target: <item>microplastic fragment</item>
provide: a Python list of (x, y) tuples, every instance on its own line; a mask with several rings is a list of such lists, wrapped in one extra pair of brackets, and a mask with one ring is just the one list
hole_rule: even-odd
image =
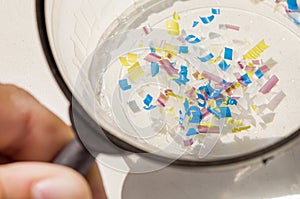
[(264, 72), (263, 74), (262, 72), (259, 68), (255, 73), (255, 75), (258, 76), (256, 77), (260, 79), (264, 76)]
[(202, 76), (203, 76), (209, 80), (212, 81), (214, 81), (218, 83), (223, 83), (223, 79), (218, 76), (215, 75), (209, 72), (205, 71), (203, 71)]
[(165, 59), (162, 60), (158, 62), (162, 65), (161, 66), (170, 76), (178, 74), (179, 70), (178, 72), (178, 69), (174, 68), (174, 67), (170, 62), (169, 60)]
[(261, 40), (258, 44), (245, 54), (243, 57), (245, 60), (249, 59), (251, 60), (259, 58), (264, 51), (269, 48), (268, 44), (267, 46), (264, 40)]
[(128, 62), (126, 57), (120, 57), (119, 59), (121, 64), (124, 66), (130, 66), (130, 64)]
[(258, 69), (264, 74), (270, 70), (268, 66), (266, 65), (263, 66)]
[(186, 134), (186, 136), (190, 136), (199, 134), (197, 130), (194, 128), (190, 128)]
[(119, 80), (119, 84), (121, 89), (124, 91), (131, 89), (131, 85), (128, 84), (128, 80), (126, 79), (121, 79), (123, 80)]
[(149, 53), (144, 59), (145, 61), (150, 62), (159, 62), (161, 60), (161, 56), (158, 55), (154, 53)]
[(193, 139), (188, 139), (190, 140), (184, 140), (184, 146), (188, 147), (189, 146), (193, 145), (194, 142)]
[(138, 55), (136, 54), (129, 53), (127, 57), (128, 57), (128, 61), (132, 63), (136, 63), (138, 60)]
[(149, 35), (152, 31), (152, 29), (150, 25), (148, 24), (144, 26), (143, 29), (144, 33), (147, 35)]
[(168, 20), (167, 19), (166, 24), (167, 33), (174, 36), (179, 36), (180, 32), (179, 26), (178, 22), (177, 22), (173, 20)]
[(226, 71), (227, 71), (230, 66), (230, 64), (229, 64), (224, 60), (222, 60), (218, 65), (221, 70)]
[(209, 39), (212, 39), (210, 40), (221, 37), (221, 35), (217, 33), (213, 32), (210, 32), (209, 35)]
[(174, 79), (175, 82), (180, 85), (186, 85), (186, 83), (190, 81), (187, 77), (188, 73), (188, 70), (186, 66), (181, 66), (181, 71), (180, 69), (179, 77), (178, 79)]
[(167, 102), (168, 102), (168, 97), (162, 93), (160, 93), (160, 95), (157, 101), (159, 105), (162, 105), (160, 106), (165, 107)]
[(216, 15), (220, 15), (221, 13), (220, 9), (212, 8), (212, 14)]
[(241, 127), (235, 128), (231, 131), (234, 133), (241, 132), (247, 130), (251, 128), (251, 126), (244, 126), (246, 127)]
[(212, 127), (210, 128), (206, 126), (201, 126), (200, 124), (197, 128), (198, 132), (201, 133), (211, 133), (215, 134), (216, 133), (220, 133), (220, 131), (219, 127)]
[(189, 50), (188, 46), (180, 46), (179, 49), (179, 54), (186, 54), (190, 51)]
[(260, 92), (264, 94), (266, 94), (270, 92), (275, 85), (279, 82), (279, 78), (275, 75), (273, 75), (264, 85), (259, 91)]
[(155, 77), (159, 72), (159, 64), (155, 62), (151, 62), (151, 71), (152, 77)]
[(132, 100), (134, 101), (129, 101), (128, 104), (131, 110), (135, 113), (140, 112), (138, 111), (142, 111), (141, 110), (138, 106), (136, 102), (137, 101)]
[(195, 106), (191, 106), (193, 107), (190, 107), (188, 112), (190, 112), (192, 116), (192, 117), (189, 121), (189, 123), (194, 124), (199, 124), (201, 122), (202, 118), (202, 114), (199, 107)]
[(173, 14), (173, 19), (178, 21), (179, 20), (182, 18), (175, 12)]
[(289, 10), (294, 11), (298, 11), (299, 9), (297, 2), (297, 0), (287, 0), (288, 8)]
[(192, 26), (193, 28), (197, 26), (199, 23), (199, 21), (194, 21)]
[(207, 62), (214, 58), (214, 55), (211, 53), (209, 53), (209, 54), (203, 57), (198, 57), (198, 59), (202, 62)]
[(270, 69), (276, 65), (278, 63), (272, 58), (268, 59), (265, 63), (265, 64), (268, 68), (269, 66), (269, 70)]
[(128, 69), (128, 74), (131, 80), (134, 81), (140, 77), (144, 74), (144, 72), (140, 66), (140, 65), (137, 61), (135, 64)]
[[(198, 106), (203, 107), (207, 106), (206, 105), (206, 99), (202, 94), (198, 93), (197, 92), (198, 102)], [(201, 103), (198, 101), (200, 100), (204, 101)]]
[(150, 106), (151, 102), (152, 102), (153, 98), (150, 94), (147, 94), (147, 95), (143, 101), (146, 106)]
[(225, 24), (225, 28), (227, 29), (236, 30), (234, 31), (239, 31), (240, 29), (240, 27), (235, 25), (227, 24)]
[(273, 97), (269, 103), (268, 102), (267, 108), (272, 111), (274, 111), (283, 100), (286, 96), (286, 94), (282, 91), (280, 91), (274, 98)]
[(215, 16), (213, 15), (206, 17), (200, 17), (201, 20), (203, 24), (208, 24), (212, 22), (214, 20)]
[(224, 59), (231, 60), (233, 59), (233, 49), (226, 47), (225, 48), (224, 55)]
[(197, 37), (194, 35), (188, 35), (185, 39), (188, 43), (195, 44), (201, 42), (201, 40)]

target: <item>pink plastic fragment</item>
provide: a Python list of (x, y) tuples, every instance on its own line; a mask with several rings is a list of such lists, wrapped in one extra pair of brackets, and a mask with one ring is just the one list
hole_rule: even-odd
[(164, 60), (160, 60), (159, 63), (160, 63), (162, 68), (171, 76), (177, 74), (178, 74), (179, 70), (175, 68), (174, 67), (170, 62), (169, 60), (165, 59)]
[(240, 61), (237, 62), (240, 68), (243, 69), (245, 68), (245, 65)]
[(219, 127), (214, 127), (210, 128), (206, 126), (201, 126), (200, 124), (197, 128), (197, 129), (199, 132), (200, 133), (220, 133), (220, 131)]
[(194, 88), (193, 86), (190, 90), (185, 93), (188, 98), (193, 98), (196, 90), (195, 86)]
[(202, 110), (201, 108), (202, 118), (203, 119), (210, 115), (210, 113), (206, 108), (203, 108)]
[(145, 61), (150, 62), (159, 62), (161, 60), (161, 56), (158, 55), (153, 53), (149, 53), (144, 59)]
[(194, 142), (193, 139), (188, 139), (190, 140), (184, 140), (184, 146), (187, 146), (185, 147), (193, 145)]
[(262, 65), (262, 60), (252, 60), (252, 63), (255, 65)]
[(209, 80), (212, 81), (214, 81), (221, 84), (223, 83), (223, 79), (218, 76), (215, 75), (209, 72), (205, 71), (202, 73), (202, 77), (203, 76)]
[(238, 26), (229, 24), (225, 24), (226, 29), (229, 29), (239, 31), (240, 29), (240, 27)]
[(247, 71), (255, 71), (256, 69), (257, 68), (253, 67), (247, 65), (245, 69)]
[(158, 103), (161, 107), (165, 107), (167, 102), (168, 102), (168, 97), (166, 96), (162, 93), (160, 93), (160, 95), (157, 101)]
[(264, 94), (266, 94), (270, 92), (275, 85), (279, 82), (279, 78), (275, 75), (273, 75), (264, 85), (259, 91)]
[(144, 26), (143, 29), (144, 33), (147, 35), (151, 33), (152, 31), (152, 29), (149, 24), (148, 24)]
[(263, 65), (265, 66), (260, 67), (260, 71), (265, 74), (267, 72), (270, 70), (268, 66), (267, 65)]

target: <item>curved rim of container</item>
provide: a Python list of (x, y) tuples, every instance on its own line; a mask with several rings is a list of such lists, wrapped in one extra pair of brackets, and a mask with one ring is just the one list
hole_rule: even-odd
[[(271, 145), (256, 151), (249, 153), (230, 158), (215, 160), (200, 161), (182, 160), (179, 159), (171, 162), (169, 158), (151, 154), (148, 156), (153, 159), (164, 162), (166, 161), (170, 162), (174, 165), (185, 166), (196, 166), (201, 167), (222, 166), (226, 166), (236, 164), (240, 164), (262, 158), (263, 161), (266, 161), (287, 147), (296, 143), (297, 140), (300, 136), (300, 129), (299, 129), (293, 133), (285, 138), (278, 141)], [(44, 0), (36, 0), (36, 15), (37, 25), (39, 36), (43, 51), (50, 69), (52, 73), (60, 88), (70, 103), (72, 103), (72, 98), (74, 98), (70, 89), (69, 89), (60, 72), (51, 49), (46, 26), (45, 9), (45, 4)], [(125, 142), (104, 129), (103, 129), (106, 135), (117, 145), (127, 150), (137, 153), (148, 153), (140, 149)], [(95, 121), (90, 121), (95, 123)]]

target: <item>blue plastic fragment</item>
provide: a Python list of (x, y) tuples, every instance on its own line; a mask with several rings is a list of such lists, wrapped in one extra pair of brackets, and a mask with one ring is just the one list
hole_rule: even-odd
[(155, 53), (156, 52), (154, 47), (150, 46), (149, 48), (151, 53)]
[(227, 71), (230, 66), (230, 64), (229, 64), (224, 60), (223, 60), (217, 65), (219, 66), (221, 70), (226, 71)]
[(212, 109), (208, 107), (207, 110), (207, 111), (211, 113), (219, 119), (221, 119), (221, 116), (220, 111), (219, 113), (216, 109)]
[(147, 94), (147, 95), (144, 100), (145, 101), (143, 101), (146, 106), (150, 106), (151, 102), (152, 102), (153, 98), (150, 94)]
[(180, 114), (179, 125), (183, 126), (181, 125), (183, 125), (183, 121), (184, 119), (182, 111), (180, 109), (179, 114)]
[(215, 17), (214, 15), (210, 15), (212, 16), (204, 17), (200, 17), (201, 20), (203, 24), (207, 24), (213, 21)]
[(227, 118), (232, 116), (231, 113), (230, 108), (228, 107), (219, 107), (221, 116), (221, 118)]
[(188, 113), (186, 114), (190, 116), (191, 114), (192, 116), (192, 117), (189, 121), (189, 123), (194, 124), (199, 124), (201, 122), (202, 118), (202, 114), (199, 107), (195, 106), (191, 106), (189, 109)]
[(222, 104), (223, 100), (221, 99), (217, 99), (216, 102), (216, 104), (219, 108)]
[(155, 105), (151, 105), (149, 106), (144, 106), (143, 108), (146, 110), (151, 110), (157, 107)]
[(207, 96), (208, 94), (208, 98), (213, 99), (219, 97), (220, 93), (221, 95), (222, 89), (218, 90), (215, 90), (214, 87), (213, 89), (209, 83), (206, 87), (206, 91), (205, 89)]
[(201, 42), (201, 40), (197, 37), (194, 35), (188, 35), (185, 39), (188, 43), (195, 44)]
[(211, 60), (213, 57), (214, 59), (214, 55), (211, 53), (210, 53), (204, 57), (198, 57), (198, 59), (202, 62), (207, 62)]
[(174, 79), (175, 82), (180, 85), (186, 85), (186, 83), (190, 81), (187, 77), (188, 73), (188, 70), (186, 66), (181, 66), (181, 71), (180, 69), (179, 77), (178, 79)]
[[(198, 93), (197, 95), (198, 99), (198, 105), (201, 107), (205, 107), (206, 105), (206, 99), (202, 94)], [(202, 100), (203, 102), (204, 103), (200, 103), (199, 100)]]
[(190, 136), (199, 134), (199, 132), (194, 128), (190, 128), (186, 134), (186, 136)]
[(260, 69), (258, 69), (255, 73), (255, 74), (260, 80), (264, 75)]
[(237, 105), (238, 103), (236, 99), (230, 98), (228, 100), (228, 104), (231, 105)]
[(189, 51), (188, 46), (180, 46), (179, 49), (179, 54), (187, 54)]
[(189, 109), (189, 103), (187, 97), (184, 102), (185, 113), (186, 112), (187, 113)]
[(212, 8), (212, 14), (216, 15), (220, 15), (221, 13), (220, 9)]
[(299, 9), (297, 2), (297, 0), (287, 0), (288, 8), (289, 10), (294, 11), (298, 11)]
[(128, 80), (126, 79), (121, 79), (123, 80), (119, 80), (119, 84), (121, 89), (124, 91), (131, 89), (132, 86), (128, 84)]
[(193, 28), (197, 26), (199, 23), (199, 21), (194, 21), (193, 24), (192, 28), (193, 26)]
[(246, 75), (241, 76), (242, 81), (245, 86), (247, 86), (252, 83), (251, 79), (249, 78), (248, 74), (244, 74)]
[(225, 47), (224, 55), (224, 59), (231, 60), (233, 59), (233, 49)]
[(159, 72), (159, 64), (155, 62), (151, 62), (151, 71), (152, 77), (156, 76)]

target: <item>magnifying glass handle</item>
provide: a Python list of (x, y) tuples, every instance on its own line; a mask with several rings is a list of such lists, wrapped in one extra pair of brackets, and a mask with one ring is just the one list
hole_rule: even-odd
[(89, 169), (92, 165), (95, 159), (94, 158), (83, 146), (80, 141), (76, 138), (75, 138), (62, 150), (54, 160), (53, 163), (66, 166), (71, 168), (77, 171), (83, 175), (84, 176), (86, 175)]

